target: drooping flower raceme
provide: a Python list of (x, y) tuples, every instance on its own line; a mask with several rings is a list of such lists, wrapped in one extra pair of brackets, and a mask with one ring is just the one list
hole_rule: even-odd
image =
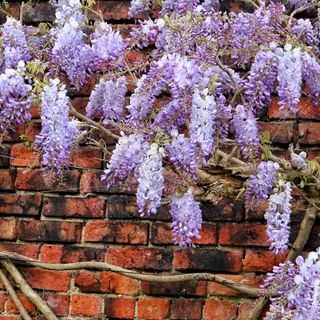
[(246, 198), (246, 208), (248, 209), (252, 208), (253, 209), (257, 207), (263, 200), (267, 200), (271, 192), (271, 190), (276, 180), (276, 175), (280, 167), (279, 164), (271, 161), (262, 161), (259, 165), (256, 175), (250, 175), (246, 191), (245, 200)]
[(82, 23), (83, 22), (85, 18), (81, 11), (82, 5), (80, 1), (81, 0), (49, 0), (50, 4), (56, 9), (55, 14), (56, 20), (55, 18), (55, 23), (60, 27), (68, 21), (71, 17), (73, 18), (80, 23)]
[(281, 253), (288, 249), (289, 238), (290, 232), (290, 226), (291, 204), (290, 202), (292, 198), (291, 193), (292, 190), (290, 181), (283, 186), (283, 191), (276, 192), (270, 196), (269, 201), (269, 206), (264, 216), (267, 221), (267, 233), (269, 241), (271, 244), (270, 249), (276, 254), (280, 252)]
[(18, 69), (6, 69), (4, 73), (0, 75), (0, 130), (1, 132), (5, 131), (9, 129), (15, 129), (17, 125), (23, 122), (29, 121), (31, 117), (29, 110), (31, 105), (31, 103), (28, 97), (32, 89), (31, 85), (26, 84), (23, 76), (24, 68), (24, 63), (22, 60), (18, 65)]
[(129, 14), (129, 17), (137, 17), (138, 15), (145, 14), (149, 14), (155, 1), (153, 0), (132, 0), (130, 6), (128, 14)]
[(137, 194), (137, 202), (140, 214), (142, 215), (147, 214), (156, 214), (157, 210), (161, 204), (161, 199), (164, 183), (163, 169), (162, 160), (164, 150), (158, 147), (156, 143), (151, 144), (146, 157), (139, 169), (138, 185)]
[(256, 156), (259, 143), (258, 129), (258, 125), (257, 120), (254, 116), (251, 110), (246, 110), (243, 105), (238, 105), (236, 108), (236, 115), (234, 115), (232, 122), (234, 126), (235, 132), (235, 140), (239, 145), (242, 152), (243, 156), (247, 158), (251, 157)]
[(124, 76), (122, 76), (115, 80), (111, 80), (107, 81), (103, 79), (96, 85), (94, 90), (91, 93), (88, 104), (86, 109), (88, 117), (92, 118), (96, 115), (104, 118), (103, 123), (108, 124), (109, 120), (116, 121), (120, 121), (123, 110), (124, 112), (125, 96), (127, 89), (126, 84), (126, 80)]
[(2, 34), (2, 45), (4, 49), (3, 53), (4, 55), (4, 68), (16, 68), (21, 60), (22, 61), (27, 62), (31, 60), (31, 55), (23, 28), (22, 24), (18, 21), (13, 18), (7, 17), (7, 22), (3, 25)]
[(193, 196), (193, 192), (191, 188), (182, 196), (176, 194), (172, 196), (171, 203), (171, 207), (170, 211), (173, 221), (172, 225), (173, 233), (173, 237), (174, 243), (178, 245), (183, 248), (193, 246), (192, 239), (195, 238), (199, 239), (200, 237), (199, 231), (201, 230), (202, 216), (199, 203), (195, 201)]
[(298, 154), (297, 154), (292, 151), (291, 150), (290, 156), (292, 165), (299, 170), (302, 170), (302, 172), (307, 173), (308, 171), (307, 153), (303, 151)]
[(71, 159), (70, 154), (74, 145), (75, 140), (80, 133), (77, 127), (78, 121), (74, 120), (68, 121), (69, 107), (68, 108), (69, 99), (64, 85), (60, 85), (60, 81), (58, 79), (50, 80), (49, 85), (46, 85), (43, 90), (42, 97), (41, 113), (42, 127), (40, 134), (36, 137), (35, 146), (42, 154), (42, 164), (45, 169), (53, 172), (59, 175), (64, 167), (70, 165)]
[(279, 104), (280, 104), (282, 109), (287, 109), (294, 113), (297, 112), (299, 101), (301, 95), (302, 77), (302, 72), (301, 53), (299, 48), (292, 49), (292, 45), (288, 44), (284, 46), (284, 50), (281, 48), (277, 48), (276, 53), (278, 57), (278, 75), (277, 79), (279, 83), (278, 89), (278, 93), (280, 100)]

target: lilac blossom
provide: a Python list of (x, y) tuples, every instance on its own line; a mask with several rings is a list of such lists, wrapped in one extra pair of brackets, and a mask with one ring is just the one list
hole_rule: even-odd
[(40, 134), (36, 137), (35, 146), (42, 154), (42, 164), (44, 168), (58, 174), (62, 172), (63, 167), (69, 165), (71, 161), (70, 153), (74, 146), (75, 140), (80, 133), (77, 127), (78, 122), (75, 120), (68, 121), (69, 106), (68, 108), (69, 100), (65, 86), (66, 85), (61, 85), (58, 79), (50, 80), (49, 85), (46, 85), (43, 90), (42, 97), (41, 113), (42, 127)]
[(13, 69), (6, 69), (5, 72), (0, 75), (0, 90), (1, 94), (0, 101), (0, 130), (3, 131), (10, 129), (15, 129), (18, 124), (31, 120), (31, 116), (29, 111), (31, 104), (29, 97), (32, 89), (30, 85), (26, 84), (23, 76), (24, 68), (24, 62), (20, 61), (17, 70)]
[(244, 85), (245, 91), (245, 97), (254, 114), (256, 114), (260, 111), (264, 110), (271, 102), (271, 95), (277, 76), (277, 59), (274, 53), (270, 50), (266, 52), (262, 50), (258, 52), (253, 63), (250, 71), (248, 75), (248, 79)]
[(158, 147), (156, 143), (151, 144), (146, 157), (139, 169), (138, 185), (137, 194), (137, 201), (139, 212), (142, 216), (146, 214), (156, 214), (157, 210), (161, 204), (161, 198), (163, 190), (164, 185), (164, 181), (162, 161), (163, 154), (164, 150)]
[(271, 192), (273, 186), (276, 181), (277, 173), (280, 168), (279, 164), (271, 161), (263, 161), (259, 164), (257, 172), (255, 175), (251, 175), (248, 182), (245, 196), (246, 202), (246, 209), (255, 209), (263, 200), (267, 200)]
[(188, 190), (182, 197), (176, 194), (172, 196), (171, 203), (171, 207), (170, 211), (173, 221), (172, 225), (173, 233), (173, 237), (174, 243), (179, 245), (182, 249), (193, 245), (192, 240), (194, 238), (200, 239), (200, 235), (199, 232), (201, 228), (202, 218), (199, 202), (194, 201), (193, 192), (190, 187)]
[(246, 158), (252, 157), (256, 155), (258, 150), (259, 141), (258, 128), (257, 120), (250, 109), (246, 110), (243, 105), (238, 105), (236, 108), (236, 113), (233, 117), (232, 123), (233, 123), (235, 131), (235, 140), (239, 145), (243, 155)]
[(278, 74), (277, 79), (279, 83), (278, 89), (278, 93), (280, 100), (279, 104), (280, 104), (282, 109), (287, 109), (294, 113), (297, 112), (299, 102), (301, 94), (302, 78), (302, 72), (301, 53), (299, 48), (292, 49), (292, 45), (288, 44), (284, 46), (284, 50), (280, 48), (277, 48), (276, 52), (278, 59)]
[(124, 76), (122, 76), (115, 80), (114, 79), (107, 81), (103, 79), (96, 85), (94, 89), (91, 93), (88, 104), (86, 109), (88, 117), (92, 118), (96, 115), (104, 118), (103, 124), (108, 124), (109, 120), (116, 121), (120, 121), (122, 115), (124, 111), (125, 98), (126, 90), (127, 92), (126, 80)]
[(13, 18), (7, 17), (7, 22), (3, 25), (2, 34), (2, 45), (4, 49), (3, 51), (4, 59), (4, 69), (9, 68), (16, 68), (21, 60), (22, 61), (27, 62), (31, 60), (31, 54), (23, 28), (22, 24), (18, 21)]
[(139, 169), (144, 159), (149, 148), (149, 144), (145, 141), (145, 137), (141, 133), (132, 134), (126, 137), (122, 132), (122, 136), (119, 139), (108, 164), (103, 176), (102, 175), (101, 180), (106, 181), (109, 186), (117, 181), (122, 181), (126, 180), (131, 173), (136, 180), (139, 174)]
[(270, 249), (276, 254), (280, 252), (281, 253), (288, 249), (289, 238), (290, 232), (290, 226), (291, 204), (290, 202), (292, 198), (291, 194), (292, 190), (290, 182), (286, 182), (284, 186), (280, 186), (281, 189), (284, 189), (276, 192), (269, 197), (269, 206), (264, 216), (267, 221), (267, 233), (268, 239), (271, 244)]

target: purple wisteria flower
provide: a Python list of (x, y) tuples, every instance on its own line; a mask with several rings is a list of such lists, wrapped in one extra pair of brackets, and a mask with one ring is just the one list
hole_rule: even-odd
[(56, 16), (55, 22), (58, 26), (62, 26), (72, 17), (77, 21), (80, 23), (84, 22), (85, 18), (82, 12), (81, 13), (82, 5), (80, 1), (81, 0), (50, 0), (49, 3), (56, 9), (55, 14), (55, 18)]
[(249, 108), (247, 111), (243, 105), (238, 105), (236, 108), (236, 113), (233, 117), (232, 123), (233, 123), (235, 131), (235, 140), (239, 145), (242, 153), (245, 158), (253, 157), (257, 154), (258, 150), (259, 141), (258, 128), (257, 118), (255, 118), (251, 110)]
[(269, 206), (264, 216), (267, 221), (267, 233), (268, 239), (271, 244), (270, 249), (276, 254), (280, 252), (281, 253), (288, 249), (290, 230), (291, 203), (290, 202), (292, 198), (291, 194), (292, 190), (290, 182), (287, 182), (283, 187), (279, 187), (284, 190), (276, 192), (269, 197)]
[(213, 8), (217, 7), (219, 5), (220, 1), (218, 0), (205, 0), (202, 4), (202, 6), (205, 10), (209, 11)]
[(287, 109), (294, 113), (297, 112), (301, 94), (302, 80), (302, 72), (301, 53), (299, 48), (292, 49), (292, 46), (289, 44), (285, 44), (284, 50), (281, 48), (277, 48), (276, 52), (278, 59), (278, 74), (277, 79), (279, 83), (278, 89), (278, 93), (280, 100), (279, 104), (280, 104), (282, 109)]
[(301, 43), (305, 43), (309, 45), (311, 45), (315, 42), (316, 38), (316, 37), (311, 21), (308, 19), (300, 19), (296, 22), (298, 23), (292, 27), (292, 29), (294, 33), (298, 38)]
[(246, 203), (246, 209), (255, 209), (263, 200), (267, 200), (271, 192), (273, 186), (276, 181), (276, 176), (278, 171), (280, 167), (279, 164), (271, 161), (262, 161), (259, 165), (256, 175), (250, 175), (245, 195)]
[(31, 85), (26, 84), (23, 75), (24, 71), (24, 62), (20, 61), (17, 70), (13, 69), (6, 69), (5, 72), (0, 75), (0, 90), (1, 94), (0, 99), (0, 131), (5, 131), (9, 129), (15, 129), (18, 124), (31, 120), (31, 116), (29, 111), (31, 104), (29, 97), (32, 89)]
[(155, 1), (153, 0), (132, 0), (130, 4), (130, 6), (128, 14), (130, 18), (136, 17), (142, 14), (146, 14), (149, 15), (153, 6), (155, 3)]
[(42, 127), (40, 134), (36, 137), (35, 146), (42, 154), (42, 165), (45, 169), (57, 174), (61, 174), (63, 167), (68, 166), (71, 161), (70, 153), (74, 147), (75, 140), (78, 136), (80, 132), (77, 127), (78, 121), (74, 120), (68, 121), (69, 109), (69, 99), (64, 85), (60, 85), (60, 81), (57, 79), (51, 80), (49, 84), (44, 87), (42, 95), (41, 115)]
[(145, 140), (144, 136), (140, 133), (132, 134), (126, 137), (122, 132), (122, 135), (119, 139), (108, 164), (103, 176), (101, 178), (102, 181), (106, 181), (109, 186), (117, 181), (125, 181), (131, 173), (137, 180), (139, 173), (140, 167), (146, 156), (147, 152), (149, 148), (149, 144)]
[(95, 116), (104, 117), (103, 124), (108, 124), (109, 120), (116, 121), (120, 121), (122, 115), (124, 111), (125, 98), (126, 90), (127, 92), (126, 80), (124, 76), (117, 79), (107, 81), (103, 79), (96, 85), (94, 90), (91, 93), (88, 104), (86, 109), (88, 118), (92, 118)]
[(13, 18), (7, 17), (7, 22), (3, 25), (2, 34), (2, 47), (4, 48), (3, 52), (4, 58), (4, 69), (9, 68), (16, 68), (21, 60), (22, 61), (27, 62), (31, 60), (31, 54), (23, 28), (22, 24), (18, 21)]
[(195, 238), (199, 239), (200, 237), (199, 231), (201, 230), (202, 216), (201, 211), (199, 203), (194, 200), (193, 191), (190, 187), (187, 192), (182, 196), (176, 194), (172, 196), (171, 203), (171, 207), (170, 212), (173, 220), (172, 225), (173, 233), (173, 237), (174, 243), (179, 245), (182, 249), (191, 246), (194, 246), (191, 239)]
[(161, 200), (164, 184), (164, 178), (163, 174), (164, 170), (162, 163), (162, 161), (164, 150), (158, 147), (157, 143), (153, 143), (148, 151), (147, 156), (143, 162), (139, 169), (138, 185), (137, 194), (137, 201), (139, 212), (142, 216), (146, 214), (156, 214), (157, 210), (161, 204)]
[(164, 0), (162, 4), (162, 7), (161, 14), (174, 12), (182, 15), (186, 13), (187, 11), (192, 12), (197, 6), (200, 2), (199, 0)]
[(297, 169), (303, 171), (301, 172), (307, 173), (308, 171), (307, 153), (303, 151), (298, 154), (297, 154), (292, 151), (291, 150), (290, 156), (293, 167)]

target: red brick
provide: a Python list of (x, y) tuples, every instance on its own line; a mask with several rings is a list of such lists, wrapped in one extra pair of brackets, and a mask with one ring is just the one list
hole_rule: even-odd
[(283, 255), (278, 254), (274, 254), (270, 251), (264, 251), (258, 250), (260, 251), (247, 250), (246, 253), (244, 261), (244, 271), (247, 272), (268, 272), (272, 271), (274, 265), (278, 265), (285, 260), (286, 254), (281, 254)]
[(73, 160), (73, 165), (77, 167), (84, 168), (93, 168), (100, 169), (102, 165), (102, 156), (103, 158), (102, 150), (97, 148), (89, 147), (80, 147), (76, 152), (74, 155)]
[(86, 271), (80, 271), (75, 274), (75, 286), (77, 286), (81, 291), (82, 292), (89, 293), (96, 292), (100, 292), (101, 290), (102, 283), (101, 282), (101, 274), (96, 272)]
[(266, 131), (270, 132), (271, 139), (274, 143), (287, 144), (291, 143), (293, 138), (293, 131), (294, 133), (293, 126), (293, 122), (286, 122), (282, 123), (276, 122), (259, 122), (260, 129), (259, 127), (260, 134)]
[(27, 146), (23, 145), (16, 145), (12, 147), (11, 152), (11, 156), (10, 163), (12, 166), (23, 167), (30, 167), (39, 166), (39, 158), (37, 152), (35, 151), (30, 150)]
[(140, 298), (138, 301), (138, 318), (145, 319), (150, 319), (154, 320), (159, 319), (164, 319), (168, 318), (169, 314), (170, 302), (168, 299), (162, 298)]
[(121, 20), (128, 19), (128, 12), (130, 3), (128, 1), (118, 0), (116, 1), (101, 1), (97, 3), (95, 7), (96, 9), (101, 11), (103, 16), (105, 20)]
[(16, 223), (17, 221), (13, 219), (0, 219), (0, 239), (5, 240), (15, 240), (17, 236), (17, 227)]
[(222, 245), (247, 246), (269, 246), (268, 238), (266, 232), (266, 225), (241, 224), (228, 224), (220, 226), (219, 232), (219, 244)]
[[(63, 183), (55, 177), (46, 175), (44, 171), (38, 170), (34, 170), (26, 171), (22, 169), (18, 169), (17, 173), (16, 184), (16, 189), (29, 190), (43, 191), (50, 190), (54, 190), (57, 192), (71, 193), (78, 192), (78, 185), (80, 178), (80, 173), (77, 171), (73, 171), (67, 172), (64, 178)], [(0, 184), (0, 189), (3, 189)]]
[(35, 289), (41, 289), (48, 290), (65, 292), (69, 290), (70, 286), (71, 276), (71, 272), (67, 271), (59, 271), (45, 270), (37, 268), (24, 268), (20, 270), (23, 275), (28, 283)]
[(61, 260), (62, 263), (71, 263), (87, 261), (91, 261), (104, 262), (105, 258), (106, 250), (102, 248), (84, 247), (64, 246), (63, 248), (63, 252)]
[[(262, 277), (258, 277), (253, 275), (236, 275), (220, 274), (217, 276), (220, 276), (225, 279), (229, 280), (242, 285), (246, 285), (246, 286), (259, 288), (263, 281)], [(236, 290), (234, 290), (223, 285), (219, 284), (215, 282), (209, 282), (208, 285), (208, 293), (209, 295), (230, 296), (238, 296), (242, 298), (243, 294)]]
[(25, 135), (27, 136), (27, 141), (34, 142), (36, 138), (36, 136), (40, 134), (42, 125), (40, 120), (33, 120), (28, 123), (28, 124), (25, 131)]
[(31, 216), (35, 216), (39, 214), (39, 210), (41, 205), (42, 197), (37, 195), (31, 195), (9, 194), (0, 194), (0, 214), (16, 215)]
[(294, 113), (290, 112), (287, 110), (286, 109), (280, 110), (279, 99), (277, 98), (273, 98), (268, 108), (268, 118), (277, 120), (280, 119), (295, 119), (295, 117)]
[(236, 319), (236, 306), (232, 303), (228, 301), (218, 300), (207, 300), (205, 304), (204, 315), (204, 319), (207, 320), (232, 320)]
[[(33, 315), (37, 312), (37, 308), (29, 301), (23, 293), (19, 292), (17, 293), (19, 298), (19, 299), (25, 308), (27, 312), (31, 315)], [(6, 305), (6, 309), (8, 313), (13, 314), (18, 314), (19, 312), (11, 298), (12, 297), (9, 297)]]
[(41, 261), (49, 263), (60, 263), (62, 258), (63, 252), (63, 246), (61, 245), (55, 245), (43, 244), (41, 248)]
[[(0, 315), (0, 320), (16, 320), (19, 319), (15, 316), (12, 316)], [(20, 320), (20, 315), (19, 318)]]
[(9, 148), (5, 146), (1, 146), (0, 149), (0, 167), (6, 168), (4, 167), (9, 167), (10, 161), (10, 148)]
[(119, 297), (115, 298), (111, 297), (105, 299), (105, 307), (104, 314), (111, 319), (115, 318), (116, 319), (134, 319), (135, 307), (135, 299), (131, 298), (123, 298)]
[(142, 281), (141, 286), (141, 290), (144, 294), (151, 295), (160, 295), (169, 296), (173, 295), (186, 296), (205, 296), (206, 294), (207, 283), (204, 281), (194, 281), (184, 282), (162, 283), (146, 281)]
[(116, 243), (137, 244), (147, 244), (148, 232), (148, 224), (144, 223), (119, 222), (99, 221), (91, 221), (86, 224), (85, 235), (85, 241), (88, 242)]
[(101, 275), (101, 291), (107, 293), (122, 294), (133, 295), (137, 295), (139, 291), (139, 283), (137, 280), (121, 275), (117, 273), (106, 271), (108, 272), (103, 272)]
[(114, 264), (118, 266), (126, 268), (143, 269), (155, 270), (159, 271), (164, 270), (171, 270), (172, 251), (163, 249), (135, 248), (109, 248), (107, 252), (107, 259), (108, 263)]
[(0, 292), (0, 312), (3, 312), (4, 310), (6, 298), (6, 294), (2, 292)]
[(4, 251), (13, 252), (30, 257), (31, 258), (35, 259), (38, 257), (39, 251), (39, 245), (33, 244), (12, 243), (8, 243), (0, 242), (0, 251)]
[(307, 122), (305, 123), (300, 123), (299, 126), (299, 142), (303, 144), (308, 144), (312, 145), (320, 143), (320, 123)]
[(77, 222), (54, 221), (48, 220), (44, 221), (40, 220), (32, 220), (30, 221), (20, 221), (18, 232), (18, 238), (22, 240), (29, 241), (40, 241), (59, 242), (72, 243), (76, 242), (80, 242), (82, 224)]
[(237, 320), (246, 320), (250, 319), (251, 314), (253, 310), (256, 305), (256, 301), (245, 301), (247, 302), (242, 302), (238, 307), (238, 316)]
[(46, 301), (48, 305), (52, 310), (55, 314), (57, 316), (66, 316), (68, 315), (70, 299), (69, 295), (65, 294), (53, 293), (45, 293), (43, 296), (44, 301)]
[(0, 190), (5, 191), (15, 190), (15, 182), (16, 174), (15, 170), (11, 169), (3, 169), (1, 170), (0, 171)]
[(72, 105), (77, 111), (83, 115), (85, 115), (87, 114), (86, 109), (87, 103), (88, 105), (89, 99), (86, 97), (74, 97), (71, 99), (71, 103)]
[(76, 295), (72, 295), (71, 302), (71, 312), (70, 310), (71, 315), (78, 316), (84, 316), (89, 317), (100, 316), (102, 313), (103, 304), (103, 300), (101, 297), (90, 295), (82, 295), (74, 294)]
[(202, 319), (202, 302), (198, 300), (184, 299), (176, 299), (172, 301), (171, 308), (171, 319), (175, 319), (178, 320), (183, 319), (198, 320)]
[(105, 218), (105, 200), (96, 198), (76, 198), (54, 197), (44, 197), (43, 214), (49, 217), (61, 217), (84, 218)]
[(242, 251), (231, 251), (215, 249), (191, 249), (187, 250), (179, 250), (174, 253), (174, 261), (173, 259), (174, 268), (178, 270), (206, 271), (215, 272), (240, 272), (242, 265)]

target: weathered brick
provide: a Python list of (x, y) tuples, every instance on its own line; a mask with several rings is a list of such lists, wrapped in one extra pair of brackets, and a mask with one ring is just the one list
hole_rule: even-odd
[(9, 194), (0, 194), (0, 214), (11, 215), (35, 216), (39, 214), (40, 207), (41, 205), (42, 197), (38, 195), (31, 195)]
[(202, 302), (198, 300), (184, 299), (174, 299), (171, 304), (171, 315), (170, 319), (178, 320), (183, 319), (198, 320), (202, 319)]
[(0, 292), (0, 312), (3, 312), (5, 307), (6, 298), (6, 294), (4, 292)]
[(207, 300), (205, 304), (204, 313), (204, 319), (207, 320), (222, 320), (220, 319), (229, 320), (235, 320), (236, 318), (236, 312), (237, 310), (236, 305), (231, 302), (227, 301), (219, 300)]
[(49, 263), (60, 263), (62, 258), (63, 252), (63, 247), (62, 245), (48, 244), (43, 244), (41, 248), (41, 261)]
[(134, 319), (135, 305), (135, 299), (131, 298), (114, 297), (110, 297), (105, 299), (105, 305), (104, 314), (111, 319)]
[(104, 262), (105, 258), (105, 254), (106, 250), (101, 248), (86, 247), (82, 247), (64, 246), (63, 249), (62, 254), (61, 263), (71, 263), (87, 261), (93, 261)]
[(3, 240), (15, 240), (17, 236), (17, 221), (14, 219), (0, 219), (0, 239)]
[(312, 229), (306, 245), (306, 248), (310, 250), (316, 250), (319, 246), (320, 248), (320, 226), (319, 224), (315, 224)]
[(107, 261), (112, 264), (122, 267), (127, 268), (141, 269), (154, 270), (160, 271), (161, 270), (171, 270), (172, 252), (169, 250), (162, 249), (140, 248), (109, 248), (107, 252)]
[(201, 208), (204, 221), (239, 221), (243, 220), (244, 214), (244, 207), (242, 201), (236, 201), (229, 199), (222, 199), (215, 205), (211, 203), (207, 202), (201, 202)]
[(0, 242), (0, 251), (5, 251), (12, 252), (27, 256), (31, 258), (35, 259), (38, 257), (39, 251), (39, 245), (33, 244), (11, 243)]
[[(152, 223), (151, 239), (151, 243), (156, 245), (159, 244), (173, 244), (171, 224), (169, 223)], [(213, 245), (217, 243), (216, 224), (211, 224), (203, 223), (200, 232), (200, 239), (194, 238), (193, 243), (200, 245)]]
[(84, 218), (105, 218), (105, 200), (97, 198), (76, 198), (54, 197), (44, 197), (43, 206), (43, 215), (50, 217), (61, 217)]
[(45, 270), (37, 268), (21, 268), (20, 270), (25, 279), (30, 285), (33, 289), (39, 289), (65, 292), (69, 290), (70, 286), (71, 276), (71, 272), (67, 271), (59, 271)]
[(45, 301), (46, 301), (48, 305), (52, 310), (56, 316), (67, 316), (69, 311), (69, 308), (70, 298), (68, 294), (50, 293), (46, 293), (42, 296), (44, 300)]
[[(0, 320), (16, 320), (19, 319), (15, 316), (0, 315)], [(20, 315), (19, 318), (20, 320)]]
[(27, 146), (23, 145), (14, 145), (11, 150), (11, 156), (10, 163), (12, 166), (23, 167), (32, 167), (39, 166), (39, 158), (37, 152), (29, 149)]
[(174, 252), (174, 261), (173, 259), (174, 268), (178, 270), (206, 271), (215, 272), (237, 272), (241, 271), (242, 261), (242, 251), (233, 251), (214, 249), (201, 249), (197, 249), (181, 250)]
[(0, 190), (4, 191), (8, 191), (16, 189), (15, 188), (16, 171), (13, 169), (1, 169), (0, 172)]
[(244, 261), (244, 271), (247, 272), (268, 272), (272, 271), (274, 265), (278, 265), (285, 260), (285, 254), (279, 255), (281, 254), (274, 254), (270, 251), (264, 251), (260, 250), (256, 251), (251, 250), (247, 250), (246, 253)]
[(37, 135), (39, 135), (41, 131), (42, 126), (40, 120), (33, 120), (29, 122), (25, 130), (25, 133), (27, 141), (31, 142), (35, 141)]
[[(43, 171), (39, 170), (34, 170), (26, 171), (22, 169), (18, 169), (17, 173), (16, 184), (16, 189), (29, 190), (43, 191), (50, 190), (55, 190), (55, 192), (73, 193), (78, 191), (78, 186), (80, 178), (80, 173), (77, 171), (71, 171), (66, 174), (63, 181), (61, 181), (55, 177), (46, 175)], [(0, 189), (3, 189), (0, 184)]]
[(24, 13), (24, 21), (25, 23), (36, 22), (53, 21), (55, 19), (54, 8), (47, 2), (42, 1), (42, 2), (36, 1), (38, 2), (33, 2), (25, 8)]
[(10, 148), (2, 145), (1, 147), (0, 145), (0, 168), (4, 168), (9, 167), (10, 161)]
[(269, 246), (268, 238), (266, 232), (266, 225), (240, 224), (228, 224), (220, 226), (219, 231), (219, 244), (222, 245), (247, 246)]
[(102, 298), (98, 296), (88, 295), (82, 295), (74, 294), (71, 298), (71, 307), (70, 311), (71, 315), (77, 316), (92, 317), (97, 317), (102, 315), (103, 305), (103, 300)]
[(184, 282), (162, 283), (146, 281), (142, 281), (141, 286), (141, 291), (148, 295), (156, 295), (169, 296), (173, 295), (186, 296), (205, 296), (206, 294), (207, 283), (204, 281), (194, 281)]
[(73, 165), (77, 167), (84, 168), (93, 168), (100, 169), (102, 165), (102, 156), (103, 158), (102, 150), (97, 148), (89, 147), (80, 147), (76, 152), (73, 157)]
[(116, 243), (139, 244), (147, 244), (148, 232), (148, 223), (115, 222), (111, 221), (91, 221), (86, 224), (85, 235), (85, 241), (88, 242)]
[(20, 221), (18, 229), (18, 238), (22, 240), (29, 241), (36, 241), (59, 242), (63, 242), (67, 243), (80, 242), (82, 224), (77, 222), (51, 221), (32, 220), (30, 221)]
[(119, 274), (114, 272), (110, 272), (108, 271), (106, 272), (102, 272), (101, 277), (101, 291), (107, 293), (122, 294), (133, 295), (137, 295), (139, 291), (139, 282), (136, 280)]
[(103, 16), (105, 20), (121, 20), (128, 19), (128, 12), (130, 4), (128, 1), (120, 0), (116, 0), (118, 1), (100, 1), (97, 3), (95, 8), (100, 11), (101, 11)]
[[(26, 311), (31, 315), (33, 315), (37, 312), (37, 308), (30, 302), (23, 293), (19, 292), (17, 294)], [(18, 314), (19, 312), (11, 297), (9, 297), (6, 305), (6, 309), (9, 314)]]
[(249, 319), (251, 314), (253, 310), (256, 305), (256, 301), (244, 301), (246, 302), (241, 302), (238, 307), (238, 316), (237, 320), (245, 320)]
[(277, 122), (259, 122), (259, 131), (262, 133), (266, 131), (270, 132), (271, 139), (274, 143), (287, 144), (291, 143), (293, 139), (294, 126), (293, 122), (288, 121), (288, 122), (281, 123)]
[(159, 319), (164, 319), (168, 318), (169, 314), (170, 302), (168, 299), (162, 298), (140, 298), (138, 301), (138, 318), (145, 319), (150, 319), (154, 320)]
[(299, 123), (299, 143), (312, 145), (320, 143), (320, 123), (310, 122), (306, 122), (304, 123)]
[(86, 107), (89, 101), (89, 98), (87, 97), (73, 97), (70, 102), (71, 102), (72, 106), (80, 113), (83, 115), (85, 115), (87, 114)]
[[(242, 285), (245, 285), (251, 287), (257, 287), (257, 288), (262, 284), (263, 280), (262, 278), (254, 275), (248, 274), (239, 275), (219, 274), (218, 276)], [(215, 282), (209, 282), (208, 285), (208, 294), (211, 295), (232, 296), (241, 297), (244, 295), (243, 294), (236, 290), (234, 290), (223, 285), (219, 284)]]
[(77, 286), (81, 291), (86, 293), (99, 292), (101, 291), (101, 274), (96, 272), (86, 271), (78, 271), (75, 275), (74, 277), (75, 281), (75, 286)]

